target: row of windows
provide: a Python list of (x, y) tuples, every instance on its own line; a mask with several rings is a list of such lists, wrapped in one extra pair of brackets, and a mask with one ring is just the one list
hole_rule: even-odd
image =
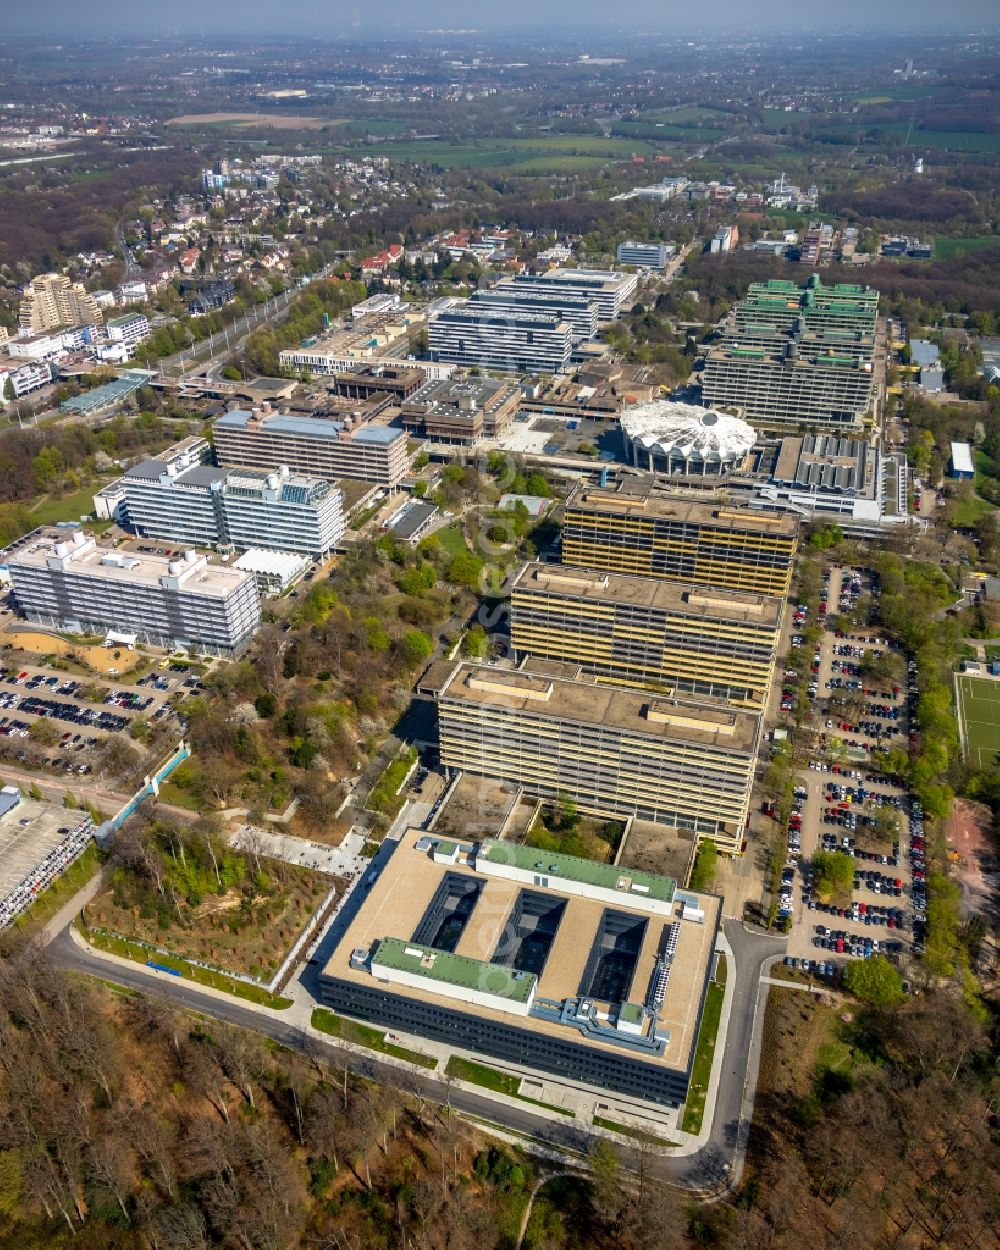
[(679, 1105), (687, 1095), (687, 1073), (635, 1059), (627, 1054), (559, 1039), (544, 1033), (439, 1005), (323, 976), (320, 989), (325, 1002), (335, 1010), (390, 1028), (394, 1028), (618, 1092), (672, 1106)]

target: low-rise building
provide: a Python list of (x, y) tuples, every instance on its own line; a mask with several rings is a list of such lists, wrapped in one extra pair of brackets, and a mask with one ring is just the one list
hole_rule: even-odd
[(518, 411), (520, 400), (520, 391), (511, 384), (487, 378), (463, 378), (427, 383), (400, 405), (402, 426), (408, 431), (436, 442), (452, 445), (472, 445), (481, 438), (493, 438), (502, 434)]
[(824, 519), (837, 522), (854, 533), (877, 534), (884, 527), (908, 522), (908, 468), (905, 454), (886, 454), (866, 441), (827, 434), (783, 438), (779, 443), (767, 481), (754, 483), (749, 507), (773, 511), (788, 511), (806, 519)]
[(957, 442), (952, 442), (950, 446), (949, 473), (950, 478), (962, 480), (973, 480), (975, 476), (975, 464), (973, 458), (971, 446), (967, 443)]
[(286, 593), (305, 575), (309, 567), (309, 561), (303, 557), (286, 551), (278, 551), (260, 548), (251, 548), (240, 556), (233, 564), (234, 569), (251, 573), (254, 577), (261, 595), (274, 596)]
[(39, 537), (17, 548), (7, 561), (15, 603), (20, 614), (32, 622), (77, 633), (113, 631), (134, 633), (143, 642), (229, 658), (245, 652), (260, 621), (260, 601), (253, 575), (221, 565), (209, 564), (207, 557), (191, 550), (177, 560), (99, 547), (95, 539), (76, 529), (65, 541)]
[(628, 264), (647, 269), (663, 270), (677, 250), (673, 245), (661, 243), (630, 241), (619, 243), (617, 250), (617, 260), (619, 264)]

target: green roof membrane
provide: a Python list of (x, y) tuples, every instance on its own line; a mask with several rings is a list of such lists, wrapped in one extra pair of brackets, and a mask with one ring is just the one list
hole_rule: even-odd
[(624, 896), (649, 898), (668, 903), (672, 902), (676, 891), (676, 883), (674, 879), (631, 868), (623, 868), (578, 857), (485, 838), (477, 853), (477, 859), (500, 865), (509, 865), (526, 872), (543, 874), (549, 878), (552, 888), (558, 889), (558, 879), (562, 879), (618, 892)]
[(461, 989), (476, 990), (517, 1003), (528, 1003), (538, 979), (533, 974), (390, 937), (380, 938), (372, 956), (373, 972), (377, 965), (424, 978), (429, 982), (446, 984)]

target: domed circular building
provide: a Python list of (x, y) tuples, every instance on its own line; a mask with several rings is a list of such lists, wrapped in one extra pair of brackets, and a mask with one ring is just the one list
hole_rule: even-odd
[(625, 410), (620, 420), (628, 461), (637, 467), (664, 474), (715, 476), (728, 474), (741, 466), (756, 440), (756, 431), (740, 418), (713, 410), (675, 401), (657, 400)]

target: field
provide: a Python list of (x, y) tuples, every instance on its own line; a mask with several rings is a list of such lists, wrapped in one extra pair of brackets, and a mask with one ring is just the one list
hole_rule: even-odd
[(91, 484), (73, 493), (61, 496), (43, 495), (30, 509), (33, 523), (37, 525), (51, 525), (61, 521), (79, 521), (82, 516), (92, 516), (94, 509), (94, 495), (112, 478), (106, 476), (98, 479)]
[(958, 673), (955, 678), (956, 699), (962, 742), (968, 762), (974, 767), (985, 770), (994, 767), (1000, 750), (1000, 682)]
[(189, 114), (181, 115), (167, 120), (166, 126), (215, 126), (260, 127), (289, 130), (318, 129), (328, 126), (337, 126), (345, 124), (344, 119), (331, 119), (291, 114), (241, 113), (217, 112), (219, 113)]
[(951, 259), (956, 256), (963, 255), (991, 248), (1000, 248), (1000, 236), (994, 235), (965, 238), (942, 238), (935, 241), (934, 248), (934, 259)]
[(390, 142), (353, 149), (416, 163), (436, 165), (444, 169), (465, 168), (490, 168), (525, 174), (584, 171), (599, 168), (610, 160), (629, 160), (633, 155), (648, 156), (658, 149), (640, 140), (589, 135), (552, 135), (521, 139), (501, 139), (475, 144), (457, 144), (431, 139)]

